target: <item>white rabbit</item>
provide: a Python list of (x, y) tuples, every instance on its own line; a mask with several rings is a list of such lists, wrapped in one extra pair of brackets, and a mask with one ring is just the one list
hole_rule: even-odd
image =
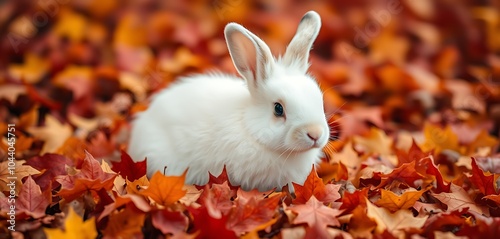
[(230, 55), (237, 70), (243, 79), (232, 76), (219, 74), (191, 76), (184, 78), (156, 95), (147, 110), (139, 115), (133, 124), (128, 151), (133, 159), (137, 161), (147, 158), (147, 169), (149, 178), (157, 171), (163, 172), (166, 166), (166, 175), (180, 175), (188, 168), (186, 183), (202, 185), (208, 182), (210, 172), (215, 176), (219, 175), (225, 164), (231, 185), (240, 185), (245, 190), (256, 189), (263, 191), (281, 187), (292, 182), (303, 184), (314, 164), (318, 163), (322, 148), (326, 145), (329, 137), (329, 130), (324, 111), (322, 93), (316, 81), (307, 73), (310, 47), (320, 31), (321, 21), (317, 12), (310, 11), (304, 15), (292, 40), (282, 58), (274, 59), (269, 48), (262, 40), (239, 24), (229, 23), (225, 28), (225, 35)]

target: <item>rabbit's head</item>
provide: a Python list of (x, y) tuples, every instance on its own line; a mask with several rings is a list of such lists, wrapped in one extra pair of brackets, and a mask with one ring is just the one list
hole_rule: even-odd
[(316, 81), (307, 73), (309, 54), (310, 49), (320, 30), (321, 22), (319, 15), (311, 10), (301, 20), (296, 33), (283, 56), (278, 59), (274, 59), (268, 46), (258, 37), (237, 23), (229, 23), (225, 29), (225, 35), (229, 51), (234, 64), (238, 72), (246, 81), (251, 97), (250, 107), (245, 108), (244, 125), (249, 133), (249, 140), (255, 140), (263, 146), (282, 153), (304, 152), (313, 149), (319, 150), (326, 145), (329, 137), (329, 129), (326, 119), (323, 106), (323, 95)]

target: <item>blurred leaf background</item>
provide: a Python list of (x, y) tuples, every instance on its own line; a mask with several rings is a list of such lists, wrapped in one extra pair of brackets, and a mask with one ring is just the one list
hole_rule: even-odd
[(370, 126), (377, 126), (389, 133), (410, 132), (418, 140), (425, 122), (455, 125), (454, 131), (470, 132), (473, 138), (483, 129), (498, 137), (500, 114), (500, 1), (404, 0), (301, 1), (295, 0), (261, 1), (227, 0), (154, 1), (82, 0), (13, 0), (0, 2), (0, 124), (15, 123), (19, 130), (17, 156), (22, 159), (50, 151), (70, 155), (83, 148), (88, 150), (96, 157), (117, 157), (117, 149), (126, 147), (128, 127), (134, 114), (147, 108), (149, 96), (171, 83), (179, 76), (216, 70), (236, 74), (223, 38), (223, 27), (229, 22), (238, 22), (262, 38), (276, 55), (283, 53), (304, 13), (313, 9), (321, 15), (323, 27), (312, 49), (310, 73), (317, 79), (325, 93), (325, 109), (335, 130), (332, 138), (341, 139), (336, 147), (342, 146), (344, 140), (354, 135), (369, 134)]

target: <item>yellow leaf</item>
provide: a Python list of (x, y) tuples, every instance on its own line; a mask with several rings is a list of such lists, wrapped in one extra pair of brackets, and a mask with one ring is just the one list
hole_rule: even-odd
[(467, 147), (467, 154), (470, 155), (477, 153), (478, 150), (482, 148), (490, 148), (490, 149), (498, 144), (498, 139), (494, 137), (489, 135), (487, 131), (483, 130), (477, 135), (477, 136), (475, 140), (470, 143)]
[(81, 41), (86, 35), (88, 26), (88, 22), (87, 18), (82, 15), (70, 10), (64, 9), (60, 12), (59, 20), (54, 27), (54, 31), (57, 35), (69, 38), (72, 41)]
[(377, 223), (376, 230), (377, 233), (383, 233), (385, 229), (396, 236), (401, 233), (405, 230), (409, 228), (421, 228), (424, 224), (428, 217), (414, 217), (412, 212), (408, 210), (399, 210), (392, 214), (388, 209), (378, 207), (374, 205), (366, 198), (367, 210), (367, 215)]
[(43, 75), (49, 70), (50, 64), (46, 59), (33, 54), (29, 53), (25, 55), (24, 64), (13, 64), (8, 67), (8, 72), (11, 77), (19, 81), (23, 81), (27, 83), (36, 83), (41, 80)]
[(453, 150), (457, 152), (460, 152), (458, 137), (454, 133), (449, 125), (444, 129), (434, 125), (430, 124), (426, 124), (424, 127), (424, 135), (425, 139), (424, 143), (420, 146), (423, 151), (429, 151), (434, 150), (437, 155), (445, 149)]
[(68, 215), (65, 221), (64, 231), (58, 228), (45, 228), (43, 229), (48, 239), (65, 239), (69, 238), (74, 239), (95, 239), (98, 235), (96, 230), (95, 223), (95, 218), (92, 218), (84, 222), (82, 218), (74, 211), (72, 207), (70, 207)]
[(348, 179), (352, 181), (353, 180), (355, 179), (356, 175), (361, 167), (361, 164), (363, 160), (359, 157), (357, 152), (353, 149), (351, 140), (350, 142), (349, 140), (344, 146), (340, 152), (336, 153), (332, 153), (330, 157), (330, 163), (340, 162), (341, 163), (347, 168), (348, 172)]
[(385, 134), (383, 130), (373, 127), (371, 128), (369, 133), (366, 137), (354, 136), (353, 138), (355, 143), (363, 146), (367, 153), (376, 153), (387, 156), (392, 154), (392, 148), (393, 140)]
[(70, 125), (60, 123), (55, 117), (51, 115), (47, 115), (45, 119), (45, 126), (37, 127), (31, 127), (27, 129), (28, 132), (34, 135), (34, 137), (40, 139), (44, 141), (44, 145), (40, 153), (41, 155), (47, 153), (54, 153), (58, 148), (64, 144), (66, 140), (72, 135), (73, 131)]
[(115, 31), (114, 39), (114, 43), (119, 45), (122, 44), (130, 46), (142, 46), (146, 44), (147, 40), (146, 36), (148, 35), (146, 29), (145, 22), (142, 21), (140, 16), (132, 14), (128, 14), (123, 17), (119, 23)]

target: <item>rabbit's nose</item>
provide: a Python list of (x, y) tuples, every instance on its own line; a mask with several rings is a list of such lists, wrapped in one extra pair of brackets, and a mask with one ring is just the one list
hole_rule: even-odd
[(308, 125), (310, 126), (306, 126), (306, 128), (307, 136), (312, 140), (316, 142), (322, 135), (323, 131), (321, 127), (322, 126), (316, 125)]
[(309, 133), (307, 133), (307, 135), (311, 140), (316, 141), (317, 141), (318, 137), (314, 136), (313, 136)]

